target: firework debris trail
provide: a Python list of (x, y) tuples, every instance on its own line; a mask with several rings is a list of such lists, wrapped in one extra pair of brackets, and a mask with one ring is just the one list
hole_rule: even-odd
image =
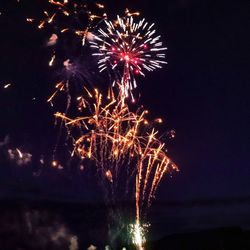
[[(93, 39), (91, 31), (95, 29), (98, 24), (106, 18), (106, 13), (104, 13), (104, 6), (99, 3), (94, 3), (90, 1), (86, 2), (79, 0), (63, 0), (59, 1), (51, 0), (47, 0), (45, 9), (40, 11), (40, 14), (35, 18), (27, 16), (26, 21), (35, 25), (40, 30), (45, 31), (47, 38), (47, 46), (50, 53), (48, 62), (48, 66), (52, 68), (59, 75), (59, 79), (56, 80), (54, 84), (54, 90), (47, 100), (53, 107), (54, 105), (55, 98), (63, 92), (66, 97), (66, 101), (64, 105), (65, 109), (65, 113), (68, 113), (71, 107), (73, 106), (72, 101), (74, 98), (75, 92), (82, 88), (82, 82), (87, 83), (89, 80), (89, 74), (85, 68), (81, 64), (84, 59), (85, 51), (83, 51), (87, 40)], [(58, 146), (60, 142), (63, 123), (60, 123), (60, 127), (53, 153), (53, 159), (51, 163), (53, 167), (59, 166), (56, 157)]]
[[(104, 96), (96, 89), (89, 91), (82, 82), (81, 88), (84, 92), (79, 96), (71, 96), (69, 85), (70, 79), (63, 79), (55, 84), (55, 91), (47, 100), (52, 104), (55, 96), (61, 92), (66, 92), (68, 96), (66, 112), (56, 112), (55, 117), (63, 122), (72, 141), (72, 156), (77, 155), (83, 162), (89, 160), (94, 161), (105, 187), (108, 191), (110, 202), (117, 203), (122, 191), (125, 196), (131, 188), (135, 191), (134, 197), (136, 210), (136, 223), (132, 229), (135, 243), (142, 249), (142, 241), (143, 235), (140, 219), (145, 214), (153, 199), (158, 186), (165, 174), (179, 169), (168, 157), (165, 144), (160, 141), (155, 123), (162, 123), (162, 119), (157, 119), (153, 122), (149, 122), (146, 118), (148, 111), (140, 107), (134, 112), (130, 111), (128, 103), (130, 99), (135, 100), (132, 92), (137, 86), (136, 75), (145, 76), (145, 71), (152, 71), (167, 63), (165, 59), (165, 50), (160, 35), (156, 35), (154, 24), (150, 24), (144, 19), (139, 18), (140, 12), (130, 12), (127, 8), (123, 17), (119, 17), (114, 21), (109, 21), (102, 4), (98, 3), (94, 4), (100, 14), (93, 14), (88, 5), (76, 0), (66, 0), (62, 1), (48, 0), (52, 10), (43, 12), (44, 17), (38, 21), (37, 28), (42, 29), (52, 26), (52, 31), (46, 46), (53, 48), (51, 57), (49, 61), (49, 67), (55, 65), (56, 60), (61, 61), (61, 66), (70, 71), (75, 71), (70, 58), (62, 61), (56, 50), (56, 46), (60, 46), (59, 40), (66, 39), (66, 34), (70, 34), (70, 39), (74, 39), (82, 46), (89, 45), (92, 51), (92, 55), (98, 59), (98, 72), (107, 71), (111, 74), (111, 85), (108, 89), (108, 95)], [(72, 118), (67, 112), (72, 98), (76, 99), (77, 109), (80, 115)], [(37, 22), (32, 18), (27, 18), (28, 22)]]
[[(64, 0), (62, 1), (48, 0), (48, 5), (46, 10), (42, 11), (40, 17), (37, 18), (29, 17), (25, 20), (30, 23), (34, 23), (39, 30), (45, 30), (49, 35), (47, 42), (47, 46), (49, 49), (51, 54), (48, 62), (49, 67), (54, 67), (57, 71), (66, 72), (66, 74), (62, 74), (62, 79), (61, 79), (55, 83), (55, 90), (47, 100), (53, 107), (53, 100), (57, 95), (59, 93), (64, 91), (69, 93), (69, 82), (70, 76), (77, 76), (80, 80), (82, 75), (84, 75), (82, 67), (79, 70), (79, 65), (74, 62), (75, 58), (83, 56), (82, 48), (84, 48), (87, 41), (91, 41), (93, 38), (92, 30), (95, 30), (98, 25), (107, 17), (102, 4), (98, 3), (88, 3), (78, 0)], [(70, 105), (70, 98), (66, 101), (68, 102), (67, 107)], [(83, 80), (88, 81), (87, 76)]]

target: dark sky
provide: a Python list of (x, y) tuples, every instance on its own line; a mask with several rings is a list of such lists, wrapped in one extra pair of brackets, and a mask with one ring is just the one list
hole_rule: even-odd
[[(166, 177), (159, 189), (156, 202), (180, 201), (182, 206), (202, 206), (204, 200), (207, 205), (218, 203), (225, 209), (229, 207), (228, 203), (235, 206), (250, 201), (250, 160), (249, 156), (250, 146), (250, 48), (250, 3), (246, 1), (210, 1), (186, 0), (156, 1), (142, 0), (117, 2), (119, 1), (105, 1), (108, 11), (113, 14), (122, 13), (125, 7), (138, 10), (149, 20), (155, 22), (168, 48), (167, 55), (168, 65), (162, 69), (148, 74), (145, 79), (140, 79), (139, 89), (143, 103), (155, 117), (161, 116), (165, 122), (166, 129), (175, 129), (177, 138), (169, 144), (169, 153), (181, 170), (171, 178)], [(0, 43), (0, 133), (2, 141), (6, 135), (10, 135), (10, 145), (37, 154), (51, 154), (57, 130), (53, 126), (53, 109), (45, 102), (52, 89), (52, 80), (53, 71), (47, 68), (48, 54), (45, 47), (46, 36), (25, 22), (25, 17), (40, 8), (43, 1), (31, 1), (20, 0), (20, 4), (7, 0), (1, 0), (0, 7), (1, 14), (0, 19), (1, 38)], [(31, 173), (36, 172), (36, 166), (19, 169), (9, 169), (1, 162), (2, 198), (17, 190), (22, 197), (31, 189), (32, 194), (37, 196), (41, 193), (46, 196), (49, 192), (44, 186), (52, 186), (55, 181), (58, 191), (70, 198), (72, 192), (89, 194), (80, 177), (73, 175), (69, 178), (60, 173), (58, 176), (52, 174), (48, 181), (45, 173), (42, 180), (34, 180)], [(9, 82), (13, 83), (9, 89), (3, 89), (3, 85)], [(245, 213), (238, 208), (232, 209), (234, 213)], [(2, 147), (2, 158), (6, 148)], [(92, 192), (90, 197), (97, 197)], [(31, 100), (36, 96), (36, 101)], [(47, 179), (48, 185), (44, 184)]]

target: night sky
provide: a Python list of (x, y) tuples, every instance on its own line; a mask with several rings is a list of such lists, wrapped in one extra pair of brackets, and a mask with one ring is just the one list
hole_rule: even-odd
[[(162, 117), (164, 121), (161, 131), (166, 131), (172, 129), (176, 131), (176, 138), (169, 143), (169, 154), (179, 167), (181, 171), (165, 178), (161, 184), (151, 211), (155, 222), (161, 217), (171, 226), (175, 218), (181, 223), (165, 231), (178, 231), (202, 227), (216, 227), (217, 219), (223, 215), (219, 225), (231, 225), (250, 226), (250, 221), (245, 221), (249, 216), (250, 192), (250, 160), (249, 156), (250, 146), (250, 34), (250, 3), (246, 1), (218, 1), (179, 0), (161, 1), (157, 0), (115, 1), (105, 1), (106, 9), (111, 15), (122, 14), (124, 9), (138, 10), (149, 20), (156, 23), (158, 33), (162, 34), (164, 44), (168, 47), (167, 56), (168, 65), (162, 69), (147, 74), (145, 79), (138, 79), (141, 103), (150, 110), (153, 117)], [(58, 133), (58, 128), (54, 126), (53, 109), (45, 102), (53, 89), (53, 70), (48, 68), (49, 53), (46, 48), (47, 37), (45, 32), (40, 32), (26, 22), (25, 18), (36, 14), (40, 9), (44, 1), (20, 0), (19, 4), (13, 0), (0, 0), (0, 27), (1, 31), (0, 52), (0, 141), (9, 136), (9, 144), (0, 147), (1, 158), (0, 163), (0, 199), (27, 197), (31, 199), (46, 198), (63, 200), (72, 199), (95, 202), (99, 202), (100, 198), (94, 184), (87, 178), (91, 178), (88, 172), (84, 176), (71, 169), (66, 171), (54, 171), (47, 167), (39, 174), (40, 169), (36, 164), (41, 154), (50, 159)], [(34, 155), (31, 164), (26, 166), (15, 166), (6, 159), (8, 148), (19, 148)], [(189, 222), (195, 216), (207, 219)], [(8, 89), (2, 88), (7, 82), (12, 84)], [(155, 212), (160, 216), (157, 220)]]

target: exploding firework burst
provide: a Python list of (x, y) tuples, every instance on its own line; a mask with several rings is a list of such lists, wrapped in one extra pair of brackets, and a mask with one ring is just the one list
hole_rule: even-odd
[(112, 21), (104, 20), (106, 26), (98, 28), (98, 34), (94, 36), (94, 40), (90, 42), (92, 48), (98, 49), (98, 52), (92, 54), (99, 57), (98, 63), (100, 72), (107, 69), (113, 71), (115, 77), (114, 84), (118, 83), (125, 97), (129, 95), (133, 96), (131, 92), (133, 89), (137, 87), (136, 79), (135, 75), (145, 76), (144, 71), (152, 71), (163, 66), (161, 64), (166, 64), (164, 51), (168, 48), (163, 47), (160, 35), (155, 35), (156, 31), (154, 28), (154, 23), (150, 24), (144, 19), (134, 20), (134, 16), (138, 16), (139, 12), (132, 13), (126, 10), (126, 17), (121, 17), (117, 16), (117, 20), (113, 22)]
[[(72, 136), (74, 149), (72, 154), (77, 154), (83, 160), (93, 160), (98, 169), (105, 187), (108, 189), (108, 198), (111, 203), (115, 204), (120, 201), (121, 197), (126, 194), (130, 197), (133, 190), (135, 191), (134, 198), (136, 202), (136, 213), (137, 223), (139, 223), (139, 219), (151, 203), (157, 188), (164, 175), (169, 172), (174, 170), (178, 170), (177, 166), (173, 163), (167, 155), (165, 145), (157, 137), (158, 132), (154, 127), (150, 125), (146, 118), (147, 112), (141, 108), (135, 112), (131, 112), (126, 104), (121, 101), (121, 98), (115, 99), (114, 94), (110, 91), (106, 105), (102, 95), (97, 89), (93, 95), (86, 88), (90, 102), (86, 98), (78, 97), (80, 108), (90, 113), (88, 115), (72, 119), (67, 117), (63, 114), (57, 112), (56, 117), (63, 119), (68, 130)], [(157, 118), (156, 122), (161, 121)]]

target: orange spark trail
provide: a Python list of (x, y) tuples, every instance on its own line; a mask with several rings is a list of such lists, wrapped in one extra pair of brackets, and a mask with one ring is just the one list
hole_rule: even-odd
[[(147, 111), (140, 109), (135, 112), (131, 112), (127, 104), (123, 102), (121, 97), (111, 99), (105, 98), (96, 88), (93, 94), (86, 88), (86, 94), (87, 98), (81, 97), (87, 105), (82, 111), (90, 113), (86, 116), (82, 116), (72, 119), (60, 113), (56, 113), (55, 116), (63, 120), (69, 134), (71, 134), (73, 142), (73, 150), (82, 160), (91, 159), (95, 164), (102, 178), (104, 178), (112, 193), (119, 197), (116, 191), (117, 186), (126, 174), (128, 179), (134, 179), (135, 186), (136, 218), (139, 223), (143, 208), (149, 207), (157, 189), (164, 175), (172, 171), (178, 171), (177, 167), (170, 159), (166, 153), (165, 144), (157, 138), (158, 131), (145, 123)], [(81, 132), (80, 136), (74, 136), (73, 130), (78, 127)]]

